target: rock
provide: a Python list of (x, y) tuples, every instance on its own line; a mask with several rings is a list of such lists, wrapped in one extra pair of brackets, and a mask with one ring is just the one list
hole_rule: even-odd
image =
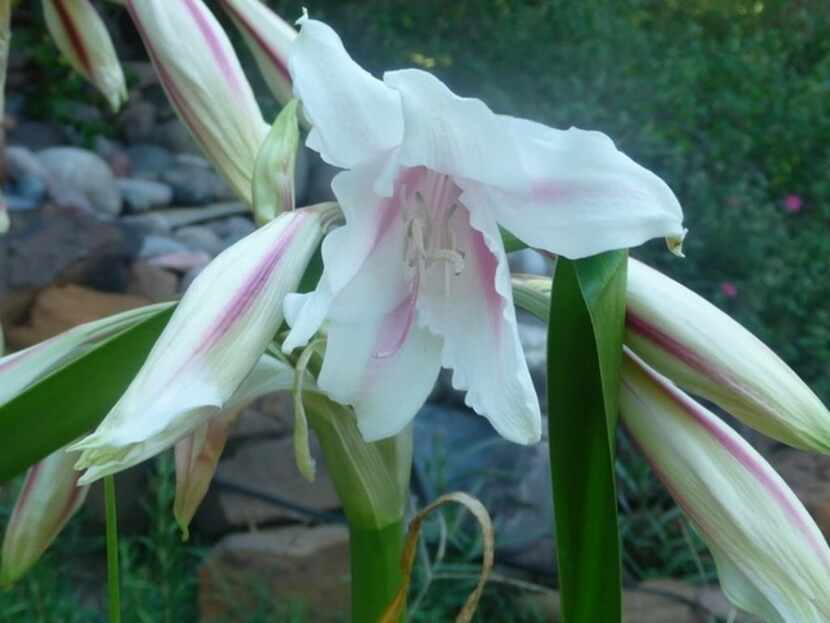
[(830, 456), (814, 454), (787, 448), (783, 448), (767, 457), (782, 477), (787, 482), (815, 520), (825, 537), (830, 540)]
[(5, 149), (7, 178), (8, 185), (5, 191), (6, 204), (9, 210), (29, 210), (40, 206), (46, 195), (47, 191), (49, 174), (34, 154), (28, 149), (22, 146), (10, 146)]
[(93, 211), (101, 215), (114, 216), (120, 214), (122, 205), (121, 196), (110, 168), (98, 155), (87, 150), (73, 147), (54, 147), (38, 152), (38, 158), (49, 174), (49, 191), (52, 198), (58, 205)]
[(201, 251), (172, 253), (151, 258), (149, 261), (152, 265), (157, 266), (181, 273), (186, 273), (180, 282), (179, 290), (182, 292), (211, 260), (209, 255)]
[[(539, 573), (550, 574), (556, 563), (553, 532), (553, 506), (549, 492), (551, 488), (548, 463), (548, 448), (546, 443), (525, 447), (510, 443), (499, 436), (486, 419), (467, 410), (449, 406), (427, 404), (414, 419), (415, 469), (422, 499), (432, 500), (443, 492), (457, 490), (476, 492), (492, 515), (497, 537), (497, 561)], [(439, 467), (441, 471), (440, 488), (431, 476)]]
[(198, 207), (163, 209), (144, 214), (124, 217), (124, 221), (130, 224), (166, 232), (186, 226), (224, 218), (231, 216), (249, 213), (249, 209), (242, 202), (227, 202), (207, 205)]
[(131, 169), (133, 176), (142, 178), (155, 180), (160, 174), (170, 166), (173, 161), (173, 156), (169, 151), (159, 146), (148, 144), (137, 144), (127, 147), (126, 152), (130, 162)]
[(177, 204), (186, 205), (201, 205), (232, 198), (232, 193), (227, 184), (221, 177), (212, 170), (195, 164), (185, 163), (177, 163), (160, 173), (159, 180), (172, 187), (174, 200)]
[(272, 496), (307, 509), (313, 513), (331, 511), (340, 505), (316, 443), (312, 443), (312, 452), (317, 461), (317, 475), (314, 483), (309, 483), (300, 474), (295, 463), (292, 438), (274, 440), (252, 439), (244, 443), (228, 446), (217, 469), (214, 481), (202, 506), (196, 514), (193, 524), (196, 530), (208, 535), (220, 534), (232, 529), (309, 519), (307, 514), (231, 490), (227, 487), (241, 486), (263, 494)]
[(191, 136), (190, 132), (178, 118), (174, 118), (169, 121), (155, 127), (148, 138), (153, 142), (163, 146), (175, 153), (188, 153), (197, 155), (201, 155), (202, 152)]
[(0, 238), (0, 308), (9, 300), (18, 300), (22, 297), (31, 302), (35, 292), (55, 282), (76, 283), (108, 291), (123, 291), (127, 284), (127, 268), (139, 250), (140, 242), (124, 229), (115, 225), (100, 222), (91, 216), (47, 206), (40, 210), (12, 213), (10, 233)]
[(8, 327), (7, 338), (10, 345), (17, 349), (27, 347), (45, 340), (78, 325), (117, 313), (149, 304), (150, 300), (138, 296), (100, 292), (81, 286), (71, 284), (50, 286), (36, 296), (27, 324)]
[(210, 225), (213, 230), (222, 240), (226, 246), (230, 246), (255, 231), (256, 227), (252, 219), (242, 216), (235, 216), (233, 217), (216, 221)]
[(132, 88), (140, 90), (158, 84), (158, 76), (151, 62), (147, 61), (130, 61), (121, 63), (125, 74)]
[(130, 269), (129, 283), (127, 289), (127, 293), (143, 297), (153, 302), (163, 302), (177, 299), (179, 279), (175, 274), (163, 268), (144, 262), (136, 262)]
[(218, 543), (207, 557), (199, 572), (199, 620), (203, 623), (217, 623), (221, 621), (246, 621), (264, 610), (268, 613), (300, 603), (305, 605), (310, 618), (303, 617), (304, 621), (321, 623), (342, 620), (350, 607), (348, 530), (342, 526), (325, 525), (311, 528), (295, 526), (250, 533), (231, 534)]
[(549, 263), (539, 252), (532, 249), (524, 249), (512, 253), (508, 256), (511, 272), (516, 273), (524, 273), (540, 275), (549, 275), (551, 271)]
[(144, 179), (132, 178), (119, 178), (116, 183), (128, 210), (132, 212), (145, 212), (151, 209), (168, 206), (172, 200), (173, 193), (170, 187), (162, 183)]
[(23, 121), (18, 123), (8, 131), (6, 139), (8, 144), (22, 145), (34, 151), (42, 150), (55, 145), (65, 144), (66, 140), (66, 135), (64, 130), (57, 124), (33, 121)]
[(115, 141), (99, 135), (95, 137), (93, 142), (94, 150), (101, 158), (105, 160), (116, 177), (127, 177), (130, 173), (130, 160), (124, 147)]
[(156, 108), (154, 104), (146, 100), (138, 98), (130, 98), (125, 106), (119, 116), (119, 123), (123, 131), (128, 143), (139, 143), (149, 140), (156, 126)]
[(219, 254), (226, 246), (223, 242), (210, 227), (199, 225), (191, 225), (177, 229), (175, 235), (175, 239), (189, 249), (197, 251), (203, 251), (213, 257)]
[(138, 255), (139, 258), (147, 260), (161, 256), (179, 253), (185, 253), (189, 252), (188, 247), (174, 239), (162, 236), (152, 235), (148, 235), (143, 240), (141, 249)]

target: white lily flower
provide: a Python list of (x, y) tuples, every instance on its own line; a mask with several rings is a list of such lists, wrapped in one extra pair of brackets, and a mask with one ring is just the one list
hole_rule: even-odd
[(627, 289), (626, 344), (651, 366), (691, 393), (712, 401), (746, 424), (773, 438), (798, 448), (826, 453), (830, 452), (830, 413), (815, 394), (786, 363), (749, 331), (715, 306), (681, 284), (640, 262), (632, 259), (629, 263)]
[(526, 120), (494, 114), (479, 100), (457, 97), (435, 77), (418, 69), (388, 72), (380, 82), (350, 59), (337, 34), (324, 23), (303, 18), (301, 32), (291, 50), (289, 65), (296, 92), (313, 127), (306, 143), (332, 165), (348, 169), (335, 177), (332, 187), (345, 215), (346, 226), (327, 237), (322, 248), (325, 272), (315, 293), (287, 300), (286, 315), (292, 330), (284, 345), (286, 350), (305, 344), (326, 321), (327, 349), (318, 384), (338, 402), (354, 405), (361, 431), (368, 441), (397, 434), (422, 406), (442, 365), (453, 370), (453, 386), (467, 391), (467, 404), (488, 418), (504, 437), (525, 444), (539, 440), (541, 427), (539, 406), (518, 337), (509, 271), (497, 224), (503, 225), (530, 245), (572, 258), (635, 245), (656, 236), (682, 237), (682, 211), (673, 193), (661, 179), (620, 152), (606, 135), (574, 129), (560, 131)]
[(221, 412), (254, 367), (273, 338), (282, 321), (282, 303), (286, 294), (295, 290), (332, 214), (331, 203), (283, 214), (221, 253), (197, 278), (186, 292), (139, 373), (94, 433), (73, 446), (73, 450), (83, 450), (77, 468), (89, 468), (80, 482), (88, 483), (108, 474), (124, 469), (158, 453)]
[(218, 0), (222, 7), (231, 18), (241, 33), (257, 64), (266, 82), (277, 101), (284, 105), (292, 98), (292, 83), (288, 68), (288, 51), (297, 35), (297, 31), (259, 0)]
[(26, 349), (0, 358), (0, 405), (4, 404), (53, 372), (89, 353), (124, 331), (172, 306), (174, 303), (161, 303), (127, 311), (95, 321), (79, 325), (61, 334)]
[(218, 22), (201, 0), (127, 0), (126, 6), (144, 42), (145, 46), (173, 106), (204, 152), (214, 163), (240, 198), (252, 204), (251, 187), (255, 162), (259, 149), (269, 130), (230, 41)]
[(76, 71), (82, 75), (100, 90), (107, 99), (113, 111), (117, 111), (127, 98), (126, 82), (112, 41), (103, 21), (89, 0), (42, 0), (44, 15), (47, 27), (58, 48)]
[(20, 579), (37, 561), (57, 536), (69, 520), (81, 507), (88, 492), (88, 487), (77, 486), (81, 474), (72, 468), (77, 456), (62, 447), (29, 469), (5, 532), (2, 548), (2, 559), (0, 563), (0, 586), (6, 586)]
[(219, 414), (200, 425), (190, 434), (175, 444), (176, 478), (176, 492), (174, 514), (183, 534), (187, 539), (189, 524), (207, 492), (230, 432), (246, 404), (256, 398), (270, 393), (292, 389), (296, 374), (292, 367), (266, 354), (259, 361), (254, 369), (237, 392)]
[(817, 526), (799, 500), (771, 466), (738, 434), (626, 349), (620, 396), (620, 413), (623, 421), (669, 491), (702, 535), (713, 554), (725, 594), (734, 605), (771, 623), (824, 623), (830, 619), (830, 549)]

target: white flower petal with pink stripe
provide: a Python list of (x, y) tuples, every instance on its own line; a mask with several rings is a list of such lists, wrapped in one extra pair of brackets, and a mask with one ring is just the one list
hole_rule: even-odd
[(187, 291), (135, 379), (95, 432), (72, 447), (84, 451), (78, 463), (79, 468), (90, 468), (82, 481), (88, 482), (127, 467), (157, 453), (221, 412), (254, 367), (273, 338), (282, 321), (282, 305), (286, 294), (295, 290), (330, 218), (337, 209), (329, 204), (285, 213), (220, 254), (197, 278)]
[(830, 604), (830, 549), (815, 523), (793, 492), (767, 462), (741, 437), (716, 416), (698, 404), (626, 349), (620, 399), (620, 409), (623, 422), (667, 488), (707, 542), (715, 558), (724, 592), (734, 605), (772, 623), (826, 623)]
[(241, 33), (271, 91), (279, 102), (284, 105), (292, 98), (292, 82), (288, 67), (288, 51), (291, 44), (297, 36), (297, 31), (259, 0), (218, 0), (222, 7), (231, 18)]
[(289, 54), (289, 66), (296, 91), (313, 126), (306, 143), (328, 162), (346, 169), (331, 184), (346, 218), (346, 226), (330, 235), (323, 244), (324, 273), (315, 293), (286, 300), (287, 318), (292, 329), (283, 346), (286, 351), (305, 344), (321, 328), (329, 339), (318, 385), (336, 399), (354, 406), (362, 434), (371, 440), (399, 433), (425, 400), (441, 364), (452, 369), (454, 386), (467, 392), (467, 403), (490, 420), (503, 437), (523, 444), (538, 441), (542, 430), (539, 404), (519, 341), (508, 269), (498, 227), (502, 225), (544, 250), (575, 258), (638, 244), (654, 236), (682, 236), (681, 207), (664, 182), (620, 152), (604, 134), (573, 130), (562, 132), (527, 121), (494, 114), (482, 101), (457, 97), (435, 77), (418, 69), (388, 72), (380, 82), (352, 61), (335, 32), (322, 22), (302, 18), (301, 31)]
[(179, 115), (205, 153), (229, 182), (239, 197), (251, 205), (251, 187), (256, 157), (268, 131), (250, 85), (228, 38), (216, 19), (201, 0), (127, 0), (126, 5), (171, 102)]
[(6, 586), (18, 580), (33, 566), (71, 518), (83, 504), (89, 488), (77, 485), (81, 474), (72, 468), (78, 455), (61, 448), (29, 469), (4, 535), (0, 565), (0, 586)]
[(57, 46), (75, 70), (84, 76), (101, 91), (108, 101), (113, 111), (117, 111), (127, 98), (126, 82), (112, 41), (103, 21), (96, 11), (90, 0), (42, 0), (43, 10), (47, 27)]
[(830, 452), (830, 413), (815, 394), (786, 363), (749, 331), (721, 310), (681, 284), (642, 263), (632, 259), (629, 263), (627, 290), (626, 344), (651, 366), (691, 393), (712, 401), (748, 425), (773, 438), (798, 448), (826, 453)]

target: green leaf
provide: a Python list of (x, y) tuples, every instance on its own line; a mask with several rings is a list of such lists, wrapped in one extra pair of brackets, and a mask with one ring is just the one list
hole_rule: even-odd
[(503, 244), (505, 248), (505, 252), (508, 253), (525, 249), (530, 247), (509, 231), (500, 227), (500, 232)]
[(0, 439), (2, 443), (0, 454), (0, 482), (10, 479), (54, 451), (94, 429), (121, 396), (142, 365), (147, 355), (175, 309), (171, 307), (118, 335), (97, 349), (61, 369), (23, 392), (0, 408)]
[(575, 261), (559, 258), (556, 263), (550, 307), (548, 341), (548, 379), (549, 433), (559, 572), (563, 619), (567, 623), (613, 623), (621, 621), (621, 570), (614, 469), (614, 444), (624, 321), (627, 252), (617, 251)]

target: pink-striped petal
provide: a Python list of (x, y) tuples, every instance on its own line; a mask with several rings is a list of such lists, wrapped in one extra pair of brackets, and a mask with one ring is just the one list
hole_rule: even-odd
[(100, 90), (107, 99), (112, 109), (116, 112), (127, 98), (126, 82), (112, 41), (104, 23), (89, 0), (43, 0), (43, 10), (47, 27), (57, 46), (75, 70), (85, 77)]
[(297, 36), (297, 31), (259, 0), (220, 0), (221, 6), (231, 18), (241, 33), (272, 93), (281, 104), (286, 104), (292, 97), (292, 82), (288, 67), (289, 48)]
[(197, 278), (185, 294), (170, 321), (154, 346), (141, 370), (121, 398), (94, 433), (73, 447), (84, 451), (79, 461), (79, 468), (89, 468), (82, 481), (86, 483), (134, 464), (157, 453), (221, 412), (257, 363), (282, 322), (282, 306), (285, 295), (295, 290), (335, 208), (324, 205), (285, 213), (220, 254)]
[(81, 474), (72, 468), (78, 456), (62, 447), (29, 469), (5, 533), (0, 564), (0, 586), (6, 586), (20, 579), (37, 561), (58, 535), (69, 520), (81, 508), (89, 488), (77, 485)]
[(126, 5), (171, 102), (179, 115), (205, 153), (223, 174), (239, 197), (251, 204), (251, 186), (256, 156), (268, 130), (251, 88), (228, 38), (218, 22), (201, 0), (129, 0)]
[(716, 559), (725, 593), (736, 606), (769, 621), (785, 623), (822, 623), (830, 609), (830, 549), (817, 526), (793, 492), (767, 462), (742, 438), (716, 416), (698, 404), (626, 349), (619, 407), (623, 421), (663, 482), (710, 546)]

